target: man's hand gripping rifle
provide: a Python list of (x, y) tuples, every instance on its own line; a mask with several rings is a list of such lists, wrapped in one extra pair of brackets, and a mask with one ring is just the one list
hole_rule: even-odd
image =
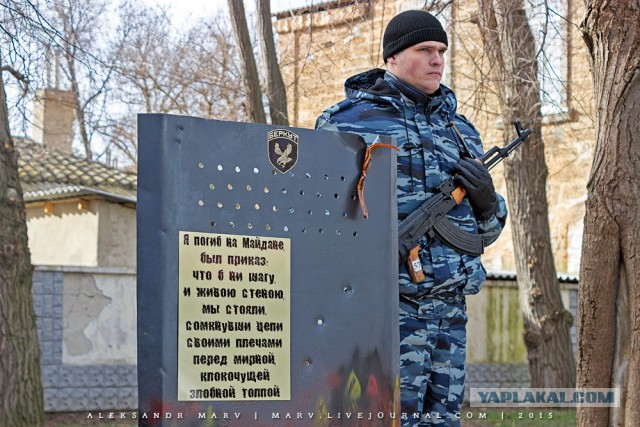
[[(452, 208), (461, 203), (466, 193), (465, 189), (460, 186), (456, 186), (452, 177), (441, 184), (436, 194), (424, 202), (420, 207), (410, 214), (399, 226), (399, 242), (400, 262), (406, 262), (409, 273), (414, 284), (420, 282), (425, 278), (418, 255), (419, 249), (419, 239), (425, 234), (431, 239), (436, 235), (446, 244), (460, 252), (472, 255), (481, 255), (484, 251), (484, 244), (480, 235), (468, 233), (461, 230), (447, 219), (446, 215)], [(532, 131), (531, 129), (523, 129), (520, 121), (513, 121), (518, 136), (506, 146), (501, 148), (494, 146), (478, 159), (487, 170), (491, 170), (494, 166), (507, 157), (528, 138)]]

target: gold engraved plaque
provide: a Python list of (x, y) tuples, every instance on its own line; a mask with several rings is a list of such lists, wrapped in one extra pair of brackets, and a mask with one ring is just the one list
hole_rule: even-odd
[(179, 235), (178, 358), (178, 401), (275, 400), (290, 400), (290, 264), (291, 254), (290, 239), (181, 231)]

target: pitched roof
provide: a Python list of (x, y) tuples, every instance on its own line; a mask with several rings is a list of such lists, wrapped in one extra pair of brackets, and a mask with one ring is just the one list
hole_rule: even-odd
[(25, 138), (14, 138), (15, 146), (19, 154), (18, 158), (19, 174), (25, 202), (46, 201), (61, 199), (94, 196), (100, 196), (118, 202), (126, 202), (135, 203), (137, 190), (137, 175), (133, 172), (128, 172), (108, 167), (98, 162), (94, 162), (54, 150), (49, 150), (37, 143)]

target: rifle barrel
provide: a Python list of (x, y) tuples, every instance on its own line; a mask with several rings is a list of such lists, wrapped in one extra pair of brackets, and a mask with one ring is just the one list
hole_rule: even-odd
[(496, 146), (489, 150), (483, 157), (490, 155), (488, 159), (484, 160), (483, 159), (483, 163), (488, 170), (491, 170), (494, 166), (507, 157), (527, 139), (532, 132), (532, 129), (525, 129), (520, 132), (518, 137), (513, 140), (506, 146), (502, 149)]

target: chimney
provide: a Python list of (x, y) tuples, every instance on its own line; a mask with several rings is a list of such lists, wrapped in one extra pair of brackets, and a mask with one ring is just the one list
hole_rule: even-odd
[(74, 99), (71, 91), (50, 88), (37, 91), (34, 106), (34, 124), (32, 132), (32, 139), (36, 142), (42, 144), (47, 148), (70, 154), (72, 153), (73, 128), (74, 114)]

